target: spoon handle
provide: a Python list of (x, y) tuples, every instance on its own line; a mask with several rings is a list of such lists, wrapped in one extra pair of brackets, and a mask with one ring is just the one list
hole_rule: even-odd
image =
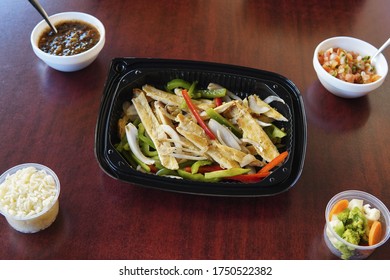
[(57, 33), (57, 29), (55, 27), (50, 21), (46, 12), (38, 1), (39, 0), (29, 0), (29, 1), (32, 5), (41, 15), (45, 20), (53, 31), (56, 33)]
[(390, 45), (390, 37), (379, 49), (372, 57), (371, 60), (372, 62), (376, 56), (383, 51), (386, 47)]

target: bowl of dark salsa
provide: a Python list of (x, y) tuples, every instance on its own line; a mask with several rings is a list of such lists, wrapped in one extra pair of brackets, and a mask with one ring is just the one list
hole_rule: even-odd
[(95, 17), (88, 14), (77, 12), (66, 12), (52, 15), (50, 19), (55, 26), (58, 32), (54, 33), (43, 19), (33, 30), (31, 36), (31, 42), (34, 53), (43, 61), (48, 65), (53, 68), (60, 71), (69, 72), (81, 70), (91, 64), (96, 58), (104, 46), (105, 40), (105, 29), (102, 23)]

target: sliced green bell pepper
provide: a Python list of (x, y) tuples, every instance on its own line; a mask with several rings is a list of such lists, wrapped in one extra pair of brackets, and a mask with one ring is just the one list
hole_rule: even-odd
[(277, 144), (281, 142), (281, 139), (287, 135), (287, 133), (279, 128), (273, 124), (270, 126), (264, 127), (263, 129), (274, 144)]
[(198, 173), (199, 169), (201, 166), (210, 165), (212, 164), (212, 162), (208, 160), (198, 160), (200, 161), (196, 161), (193, 165), (192, 163), (191, 169), (191, 173), (193, 174)]
[(243, 137), (242, 136), (242, 132), (228, 120), (221, 115), (212, 108), (208, 108), (206, 111), (207, 115), (219, 123), (226, 126), (227, 127), (239, 138)]
[(199, 90), (197, 91), (200, 96), (200, 97), (204, 98), (211, 99), (219, 97), (223, 97), (227, 95), (226, 94), (227, 90), (224, 88), (218, 88), (220, 89), (206, 90)]
[(219, 179), (227, 177), (231, 177), (233, 176), (245, 174), (249, 172), (250, 170), (251, 169), (237, 168), (231, 168), (229, 169), (216, 171), (210, 172), (204, 174), (205, 179)]
[(190, 173), (180, 169), (176, 171), (178, 172), (178, 174), (184, 179), (186, 179), (196, 181), (211, 182), (215, 182), (219, 181), (219, 178), (205, 178), (205, 176), (204, 175), (199, 173), (195, 174)]
[(184, 88), (188, 90), (190, 89), (191, 85), (192, 84), (182, 79), (174, 79), (170, 81), (169, 81), (166, 86), (167, 90), (171, 91), (175, 89), (176, 88)]

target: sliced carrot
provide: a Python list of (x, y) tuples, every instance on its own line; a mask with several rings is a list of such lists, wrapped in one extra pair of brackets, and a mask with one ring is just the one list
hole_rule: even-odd
[(379, 243), (382, 238), (382, 226), (380, 222), (378, 221), (374, 221), (370, 229), (369, 234), (369, 238), (368, 243), (369, 241), (369, 246)]
[(271, 161), (268, 163), (257, 172), (260, 173), (265, 173), (269, 171), (275, 167), (280, 164), (286, 159), (288, 155), (288, 151), (285, 151), (281, 153)]
[(331, 220), (333, 215), (338, 214), (344, 210), (348, 207), (349, 201), (345, 199), (344, 199), (335, 203), (334, 205), (329, 213), (329, 220)]

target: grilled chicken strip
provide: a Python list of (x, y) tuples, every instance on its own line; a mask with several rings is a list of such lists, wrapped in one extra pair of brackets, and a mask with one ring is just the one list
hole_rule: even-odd
[(262, 128), (252, 116), (248, 108), (243, 106), (238, 102), (236, 102), (234, 107), (231, 108), (231, 114), (235, 119), (238, 125), (243, 131), (243, 138), (248, 139), (252, 142), (256, 144), (254, 147), (259, 155), (266, 161), (269, 162), (277, 156), (280, 155), (276, 147), (269, 138)]
[(167, 136), (163, 130), (159, 129), (160, 124), (158, 120), (154, 114), (143, 92), (139, 92), (137, 96), (132, 99), (132, 101), (144, 127), (146, 131), (152, 140), (155, 146), (159, 156), (162, 165), (167, 168), (173, 170), (177, 170), (179, 167), (177, 159), (170, 155), (171, 147), (167, 140)]
[(152, 86), (145, 84), (142, 88), (142, 89), (146, 94), (148, 96), (165, 104), (169, 105), (173, 105), (179, 107), (185, 102), (183, 98), (183, 97), (160, 90)]
[(176, 129), (182, 135), (195, 145), (195, 146), (201, 150), (205, 150), (205, 153), (215, 161), (220, 164), (222, 168), (226, 168), (227, 169), (241, 166), (235, 160), (231, 158), (229, 154), (224, 153), (218, 146), (216, 141), (210, 140), (201, 127), (195, 122), (192, 119), (181, 114), (176, 117), (179, 124)]
[[(159, 101), (167, 105), (172, 105), (181, 108), (182, 106), (185, 102), (184, 98), (181, 95), (181, 91), (177, 91), (176, 94), (174, 94), (160, 90), (152, 86), (146, 84), (142, 88), (142, 89), (146, 94), (147, 96)], [(195, 100), (194, 98), (193, 103), (201, 110), (205, 110), (209, 108), (213, 108), (215, 107), (215, 103), (211, 100), (207, 99), (203, 99)], [(186, 107), (181, 110), (187, 111)]]
[(205, 150), (205, 151), (209, 148), (210, 144), (210, 140), (207, 136), (202, 128), (194, 121), (189, 117), (187, 117), (182, 114), (178, 114), (176, 119), (179, 123), (179, 124), (176, 128), (177, 131), (196, 146), (198, 148), (201, 150)]
[(248, 166), (246, 165), (253, 166), (263, 166), (264, 164), (260, 160), (256, 159), (254, 155), (246, 153), (228, 146), (215, 142), (216, 147), (222, 154), (226, 154), (230, 155), (231, 158), (238, 162), (241, 167)]

